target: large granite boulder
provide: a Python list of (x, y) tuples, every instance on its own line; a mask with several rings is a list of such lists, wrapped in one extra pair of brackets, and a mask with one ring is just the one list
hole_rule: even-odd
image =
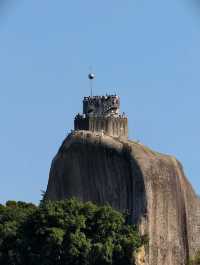
[(189, 256), (193, 256), (196, 250), (200, 248), (200, 201), (196, 195), (184, 174), (181, 164), (173, 157), (155, 152), (141, 144), (132, 141), (119, 139), (86, 131), (75, 131), (68, 136), (64, 141), (52, 163), (46, 197), (51, 200), (58, 200), (74, 196), (79, 198), (84, 201), (90, 200), (99, 204), (108, 203), (120, 211), (129, 211), (131, 222), (138, 225), (141, 234), (148, 235), (149, 243), (145, 248), (143, 264), (147, 265), (185, 265)]

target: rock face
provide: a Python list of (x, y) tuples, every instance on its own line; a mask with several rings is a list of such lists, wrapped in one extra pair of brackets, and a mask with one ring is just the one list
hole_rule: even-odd
[(193, 190), (190, 184), (185, 177), (181, 164), (173, 157), (161, 154), (153, 151), (141, 144), (132, 141), (113, 138), (108, 136), (100, 135), (87, 131), (75, 131), (66, 138), (59, 150), (52, 163), (46, 197), (52, 200), (58, 200), (74, 196), (79, 198), (84, 201), (90, 200), (99, 204), (107, 202), (120, 211), (129, 211), (131, 222), (138, 225), (141, 233), (148, 235), (149, 243), (145, 248), (145, 252), (142, 264), (149, 265), (186, 265), (189, 256), (193, 256), (196, 250), (200, 248), (200, 201)]

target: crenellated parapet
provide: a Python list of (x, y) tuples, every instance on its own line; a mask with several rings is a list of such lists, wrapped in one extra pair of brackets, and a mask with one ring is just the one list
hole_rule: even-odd
[(119, 96), (113, 95), (108, 95), (104, 96), (99, 96), (85, 97), (83, 101), (83, 114), (76, 115), (74, 122), (74, 130), (88, 130), (94, 132), (99, 132), (110, 136), (124, 138), (128, 138), (128, 119), (124, 113), (120, 115), (120, 100)]
[(99, 96), (85, 97), (83, 101), (83, 114), (85, 114), (87, 116), (94, 116), (92, 115), (99, 116), (105, 116), (103, 117), (111, 116), (115, 116), (115, 117), (120, 115), (120, 100), (119, 96), (113, 95), (107, 95), (105, 96)]

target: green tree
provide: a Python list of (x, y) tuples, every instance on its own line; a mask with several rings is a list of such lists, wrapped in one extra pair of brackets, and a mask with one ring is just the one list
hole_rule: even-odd
[(9, 265), (83, 265), (125, 265), (134, 264), (133, 252), (143, 243), (135, 227), (126, 224), (124, 216), (109, 206), (98, 206), (90, 202), (83, 203), (75, 199), (61, 201), (43, 201), (39, 207), (29, 204), (18, 202), (9, 202), (4, 206), (0, 205), (0, 264)]
[(25, 222), (28, 216), (33, 214), (37, 207), (32, 204), (30, 204), (22, 202), (8, 201), (6, 204), (6, 206), (0, 205), (0, 264), (8, 265), (21, 264), (20, 256), (19, 251), (20, 239), (21, 241), (22, 235), (20, 229), (20, 225), (24, 222)]

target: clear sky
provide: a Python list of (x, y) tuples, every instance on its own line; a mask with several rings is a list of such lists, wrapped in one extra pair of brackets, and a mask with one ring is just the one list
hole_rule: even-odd
[(139, 140), (153, 149), (158, 151), (176, 156), (182, 163), (189, 179), (196, 191), (200, 194), (200, 103), (200, 10), (197, 0), (170, 0), (166, 1), (154, 0), (105, 0), (97, 1), (85, 0), (61, 1), (45, 0), (12, 0), (0, 0), (0, 187), (0, 203), (13, 199), (38, 203), (41, 197), (41, 191), (46, 189), (51, 161), (68, 132), (73, 128), (73, 119), (76, 113), (82, 110), (81, 102), (83, 97), (89, 95), (89, 86), (87, 78), (88, 70), (91, 64), (95, 70), (97, 77), (95, 84), (95, 94), (116, 93), (120, 95), (122, 104), (121, 108), (129, 117), (130, 138)]

